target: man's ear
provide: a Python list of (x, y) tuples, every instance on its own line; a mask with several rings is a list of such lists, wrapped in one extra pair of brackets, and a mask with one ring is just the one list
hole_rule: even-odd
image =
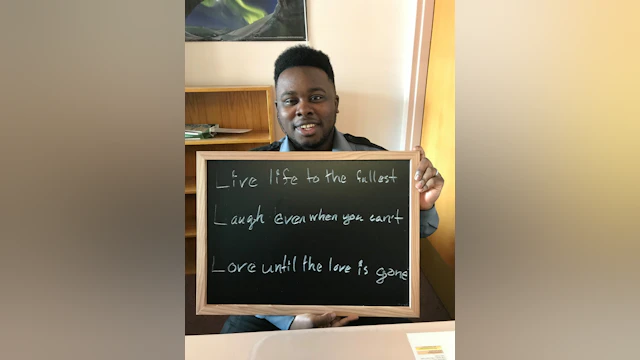
[(280, 116), (279, 111), (277, 111), (278, 106), (277, 102), (278, 101), (274, 102), (276, 109), (276, 116), (277, 122), (280, 127), (281, 130), (286, 134), (285, 130), (280, 120)]
[(339, 95), (336, 94), (335, 100), (336, 112), (337, 113), (339, 113)]

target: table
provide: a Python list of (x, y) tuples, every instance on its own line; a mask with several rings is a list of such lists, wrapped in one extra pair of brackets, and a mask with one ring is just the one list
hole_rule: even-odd
[[(303, 330), (275, 331), (235, 334), (193, 335), (185, 337), (185, 360), (203, 360), (222, 359), (226, 360), (243, 359), (275, 360), (356, 359), (372, 359), (415, 360), (414, 356), (406, 334), (413, 333), (455, 331), (455, 321), (365, 326)], [(446, 360), (452, 360), (450, 356)]]

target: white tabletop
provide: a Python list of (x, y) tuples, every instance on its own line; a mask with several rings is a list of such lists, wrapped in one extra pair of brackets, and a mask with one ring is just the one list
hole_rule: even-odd
[[(323, 359), (388, 359), (399, 360), (416, 358), (407, 338), (407, 333), (426, 333), (455, 331), (455, 321), (404, 324), (361, 326), (321, 329), (278, 331), (215, 335), (194, 335), (185, 337), (185, 360), (203, 360), (222, 359), (226, 360), (243, 359), (276, 360)], [(452, 358), (447, 356), (447, 360)]]

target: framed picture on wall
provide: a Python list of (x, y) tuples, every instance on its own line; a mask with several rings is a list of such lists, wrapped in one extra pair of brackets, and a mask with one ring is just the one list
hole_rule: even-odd
[(185, 0), (185, 41), (189, 42), (202, 41), (307, 41), (306, 0)]

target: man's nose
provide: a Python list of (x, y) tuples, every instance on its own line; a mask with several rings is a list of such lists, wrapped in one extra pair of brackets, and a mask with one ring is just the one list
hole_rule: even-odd
[(313, 109), (310, 103), (307, 101), (301, 100), (298, 104), (298, 106), (296, 110), (296, 115), (299, 117), (311, 115), (313, 114)]

